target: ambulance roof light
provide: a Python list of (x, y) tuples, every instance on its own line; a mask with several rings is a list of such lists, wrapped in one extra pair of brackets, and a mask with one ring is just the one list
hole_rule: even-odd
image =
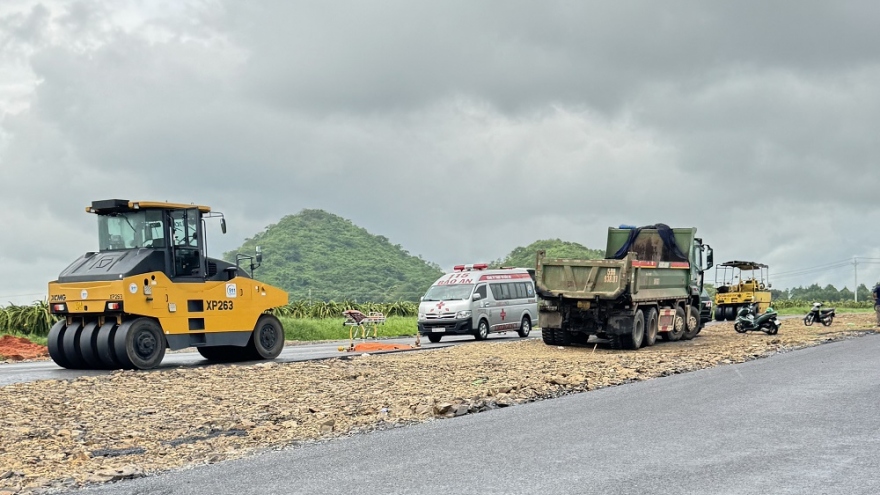
[(483, 270), (488, 268), (488, 264), (484, 263), (479, 264), (457, 265), (453, 266), (453, 270), (457, 272), (464, 271), (479, 270)]

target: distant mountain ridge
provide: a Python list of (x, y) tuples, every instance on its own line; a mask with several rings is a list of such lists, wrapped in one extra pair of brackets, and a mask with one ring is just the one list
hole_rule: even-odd
[[(252, 254), (258, 244), (263, 251), (263, 265), (255, 272), (255, 277), (288, 292), (291, 300), (379, 302), (416, 301), (443, 272), (440, 266), (411, 254), (382, 235), (375, 235), (348, 220), (323, 210), (306, 209), (294, 215), (288, 215), (243, 243), (240, 247), (224, 254), (223, 259), (234, 261), (236, 253)], [(528, 246), (516, 248), (505, 257), (492, 262), (492, 266), (510, 266), (534, 268), (536, 251), (543, 248), (550, 257), (588, 258), (603, 258), (604, 251), (587, 248), (577, 243), (553, 239), (536, 241)]]
[(285, 216), (276, 224), (268, 226), (264, 231), (245, 241), (240, 248), (224, 254), (224, 259), (233, 261), (236, 253), (252, 253), (258, 244), (263, 251), (263, 265), (255, 272), (255, 277), (285, 290), (290, 294), (291, 300), (345, 300), (363, 302), (391, 302), (401, 300), (416, 301), (443, 272), (439, 266), (410, 254), (399, 245), (394, 245), (384, 236), (372, 234), (348, 220), (322, 210), (306, 209), (297, 214)]
[(509, 266), (527, 268), (536, 268), (536, 252), (544, 249), (548, 258), (596, 259), (604, 259), (605, 250), (592, 249), (575, 242), (563, 241), (559, 239), (547, 239), (536, 241), (526, 247), (517, 247), (506, 256), (491, 263), (491, 267)]

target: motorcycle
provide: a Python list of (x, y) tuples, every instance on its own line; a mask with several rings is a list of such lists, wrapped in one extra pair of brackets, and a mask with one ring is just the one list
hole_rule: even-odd
[(777, 319), (777, 312), (771, 308), (761, 315), (755, 315), (750, 307), (743, 307), (738, 312), (734, 325), (735, 331), (739, 333), (745, 333), (749, 331), (762, 331), (770, 335), (774, 335), (778, 333), (781, 324)]
[(833, 320), (836, 315), (835, 308), (821, 309), (822, 303), (817, 302), (812, 305), (811, 311), (804, 317), (804, 324), (807, 326), (811, 326), (815, 321), (819, 321), (825, 326), (829, 326), (832, 324)]

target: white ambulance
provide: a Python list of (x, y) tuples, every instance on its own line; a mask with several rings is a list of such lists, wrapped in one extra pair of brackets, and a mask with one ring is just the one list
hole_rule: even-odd
[(489, 333), (515, 331), (522, 337), (527, 337), (532, 327), (538, 324), (537, 296), (535, 291), (533, 273), (523, 268), (506, 268), (489, 270), (487, 264), (455, 265), (453, 272), (446, 274), (434, 283), (421, 299), (418, 314), (418, 331), (432, 342), (439, 342), (444, 335), (472, 334), (478, 340), (486, 339)]

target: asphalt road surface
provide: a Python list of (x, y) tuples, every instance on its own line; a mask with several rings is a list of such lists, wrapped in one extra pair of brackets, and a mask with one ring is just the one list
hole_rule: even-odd
[[(71, 379), (80, 376), (90, 376), (108, 374), (112, 372), (108, 370), (71, 370), (62, 368), (50, 360), (18, 363), (8, 363), (0, 364), (0, 386), (23, 382), (50, 379)], [(363, 354), (359, 352), (338, 351), (339, 346), (348, 347), (349, 340), (324, 343), (295, 345), (286, 346), (276, 361), (287, 362), (322, 359)], [(167, 353), (157, 370), (165, 370), (180, 367), (197, 367), (211, 364), (195, 351)], [(448, 335), (438, 344), (429, 343), (427, 338), (421, 339), (421, 348), (426, 349), (442, 347), (450, 345), (475, 342), (473, 336), (462, 336)], [(514, 340), (519, 338), (515, 332), (501, 334), (491, 334), (486, 341)], [(415, 344), (415, 337), (381, 339), (377, 342), (386, 343)], [(532, 332), (531, 337), (540, 337), (540, 331)], [(363, 341), (358, 340), (355, 342), (374, 342), (374, 340), (368, 339)], [(259, 361), (251, 361), (237, 364), (252, 364)]]
[(877, 412), (880, 393), (880, 336), (867, 336), (738, 364), (719, 367), (497, 410), (271, 452), (244, 459), (101, 486), (79, 493), (100, 494), (411, 494), (535, 494), (872, 494), (880, 493), (880, 416)]

